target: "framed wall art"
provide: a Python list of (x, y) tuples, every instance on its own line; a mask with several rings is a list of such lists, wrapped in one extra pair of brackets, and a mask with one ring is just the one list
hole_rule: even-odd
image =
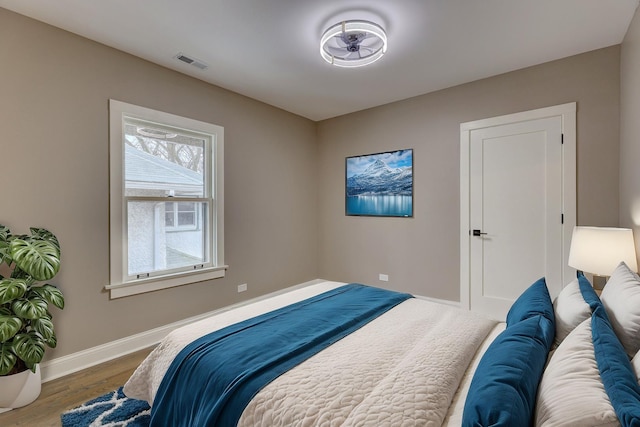
[(413, 217), (413, 149), (403, 149), (394, 151), (356, 156), (346, 158), (345, 193), (345, 201), (346, 215), (355, 216)]

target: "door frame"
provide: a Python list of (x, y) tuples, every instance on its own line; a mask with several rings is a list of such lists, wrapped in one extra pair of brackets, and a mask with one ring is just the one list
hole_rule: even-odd
[(460, 123), (460, 307), (464, 309), (470, 309), (470, 262), (471, 258), (470, 247), (470, 156), (471, 131), (479, 129), (557, 116), (561, 117), (563, 141), (562, 154), (562, 205), (564, 220), (562, 230), (563, 278), (563, 282), (576, 272), (568, 265), (568, 259), (571, 237), (573, 229), (576, 224), (577, 211), (576, 196), (577, 187), (576, 148), (576, 102), (564, 104), (527, 111), (468, 122)]

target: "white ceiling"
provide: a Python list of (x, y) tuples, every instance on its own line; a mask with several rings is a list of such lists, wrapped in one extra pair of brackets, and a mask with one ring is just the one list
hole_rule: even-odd
[[(64, 29), (194, 77), (314, 120), (322, 120), (560, 58), (621, 43), (640, 0), (268, 0), (0, 0), (0, 6)], [(319, 54), (319, 38), (326, 28), (344, 19), (364, 19), (376, 22), (387, 30), (389, 50), (381, 60), (365, 68), (347, 69), (333, 67), (322, 60)], [(174, 59), (178, 51), (210, 65), (204, 71)]]

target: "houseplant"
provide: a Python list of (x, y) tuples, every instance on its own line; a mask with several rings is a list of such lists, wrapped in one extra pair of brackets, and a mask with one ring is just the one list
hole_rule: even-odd
[(40, 283), (49, 280), (58, 273), (60, 266), (60, 246), (57, 237), (47, 230), (40, 228), (30, 228), (31, 235), (13, 235), (6, 226), (0, 224), (0, 378), (16, 375), (29, 370), (39, 374), (37, 366), (44, 356), (46, 347), (55, 348), (57, 341), (49, 307), (49, 303), (61, 309), (65, 308), (63, 293), (53, 285)]

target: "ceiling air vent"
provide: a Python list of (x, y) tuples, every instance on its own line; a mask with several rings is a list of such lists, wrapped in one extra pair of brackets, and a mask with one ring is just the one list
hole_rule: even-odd
[(177, 59), (185, 63), (193, 66), (198, 68), (202, 70), (208, 69), (208, 65), (202, 61), (196, 59), (188, 56), (180, 52), (174, 57)]

